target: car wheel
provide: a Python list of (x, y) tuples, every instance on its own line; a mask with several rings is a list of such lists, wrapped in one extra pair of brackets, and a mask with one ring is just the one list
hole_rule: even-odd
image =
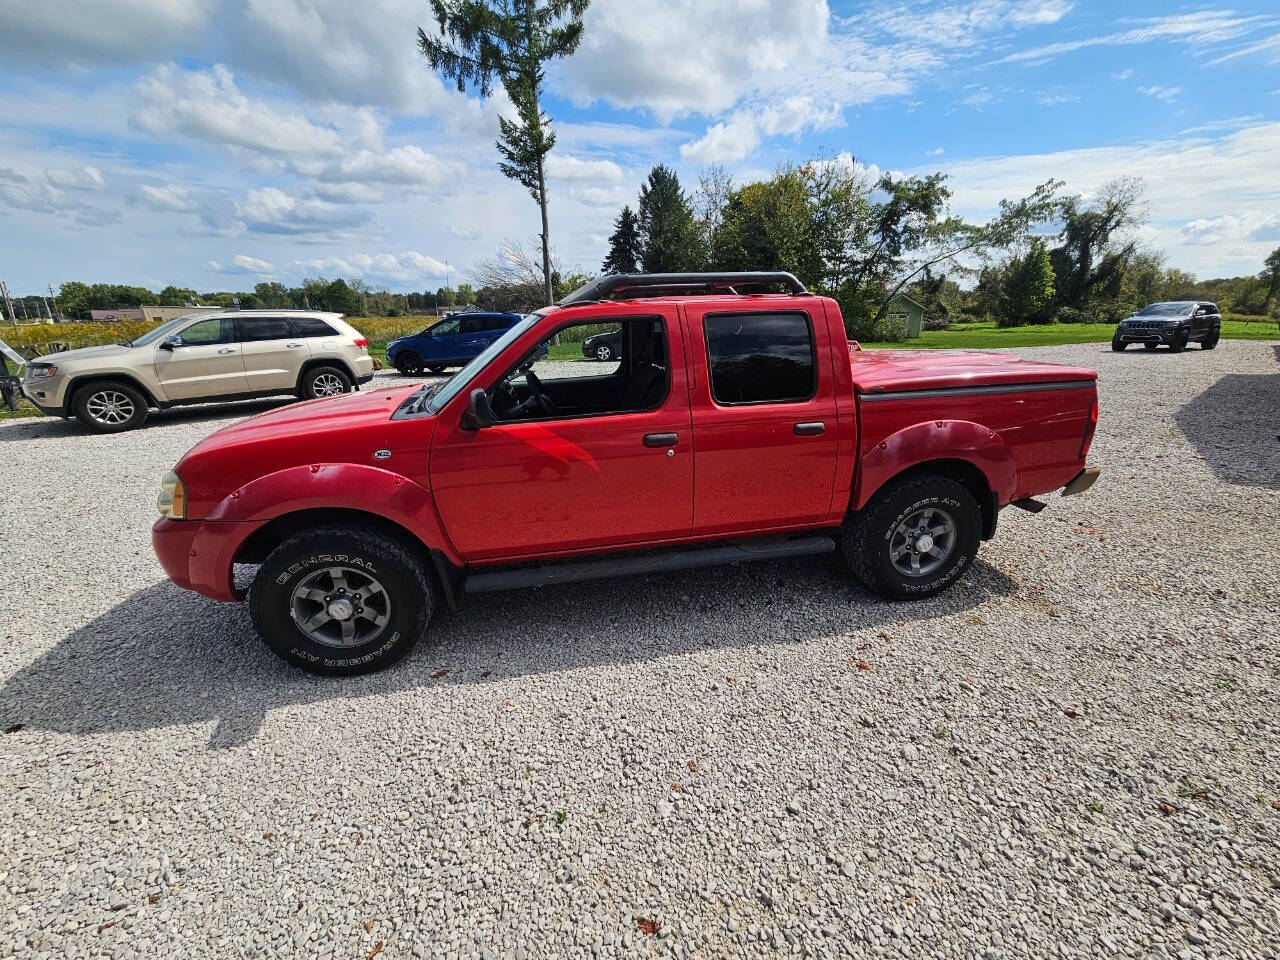
[(603, 362), (607, 362), (613, 359), (613, 352), (610, 346), (606, 344), (595, 348), (594, 353), (597, 360)]
[(103, 381), (83, 387), (75, 393), (72, 403), (72, 409), (81, 423), (93, 431), (103, 433), (116, 433), (140, 427), (146, 420), (148, 413), (148, 402), (141, 392), (128, 383), (116, 381)]
[(339, 368), (330, 366), (319, 366), (311, 369), (304, 375), (301, 392), (302, 399), (311, 399), (334, 396), (350, 391), (352, 384), (351, 378), (345, 371)]
[(401, 373), (408, 376), (416, 376), (421, 374), (423, 370), (423, 362), (419, 355), (412, 351), (404, 351), (397, 355), (395, 363), (397, 370)]
[(1144, 343), (1144, 349), (1148, 351), (1153, 351), (1157, 349), (1157, 344), (1153, 343)]
[(1212, 350), (1218, 345), (1220, 338), (1220, 330), (1215, 330), (1210, 332), (1202, 342), (1200, 347), (1204, 350)]
[(1186, 347), (1189, 341), (1189, 334), (1185, 331), (1175, 335), (1174, 339), (1169, 343), (1169, 348), (1171, 352), (1178, 353), (1182, 352)]
[(1114, 337), (1111, 343), (1111, 349), (1116, 352), (1121, 352), (1125, 350), (1127, 343)]
[(847, 515), (842, 532), (842, 550), (847, 566), (861, 583), (889, 599), (917, 599), (932, 596), (952, 585), (969, 569), (977, 553), (981, 526), (981, 511), (973, 496), (961, 484), (939, 475), (891, 482), (874, 496), (864, 509)]
[(444, 366), (432, 366), (428, 368), (431, 373), (435, 375), (440, 375), (445, 371), (446, 367)]
[(413, 648), (425, 630), (434, 610), (434, 593), (426, 569), (415, 551), (397, 539), (354, 526), (336, 525), (302, 532), (286, 540), (267, 557), (251, 585), (249, 601), (251, 620), (268, 647), (287, 662), (316, 674), (351, 675), (375, 671), (391, 665)]

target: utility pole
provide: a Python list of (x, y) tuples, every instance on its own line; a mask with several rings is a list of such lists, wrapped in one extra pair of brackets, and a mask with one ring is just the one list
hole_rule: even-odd
[(15, 317), (12, 304), (7, 286), (3, 281), (0, 281), (0, 296), (3, 300), (9, 320), (14, 329), (17, 329), (16, 317)]
[(50, 300), (52, 301), (52, 308), (50, 312), (50, 319), (54, 322), (60, 322), (60, 312), (57, 303), (51, 284), (48, 287)]

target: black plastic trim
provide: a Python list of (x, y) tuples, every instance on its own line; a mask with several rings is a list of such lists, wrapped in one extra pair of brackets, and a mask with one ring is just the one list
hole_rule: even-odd
[(878, 392), (858, 393), (859, 400), (865, 403), (918, 398), (946, 396), (970, 396), (1009, 393), (1058, 391), (1069, 389), (1096, 388), (1096, 380), (1080, 380), (1045, 383), (997, 385), (975, 387), (941, 388), (887, 392)]
[(683, 291), (702, 289), (722, 289), (736, 293), (739, 286), (755, 286), (769, 284), (784, 284), (792, 295), (808, 295), (807, 288), (792, 273), (780, 271), (756, 271), (748, 272), (672, 273), (637, 274), (616, 274), (600, 277), (569, 294), (559, 302), (563, 306), (579, 303), (607, 300), (614, 293), (630, 290), (660, 290)]

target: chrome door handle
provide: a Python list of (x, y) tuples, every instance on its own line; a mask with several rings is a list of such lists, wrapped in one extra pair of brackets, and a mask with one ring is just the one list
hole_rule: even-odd
[(236, 352), (235, 348), (222, 348), (216, 352), (223, 355), (228, 354), (232, 354)]
[(799, 436), (816, 436), (825, 433), (825, 423), (820, 421), (813, 422), (802, 422), (794, 424), (793, 431), (794, 435)]
[(647, 447), (668, 447), (676, 445), (679, 441), (679, 437), (677, 433), (656, 433), (643, 436), (643, 444)]

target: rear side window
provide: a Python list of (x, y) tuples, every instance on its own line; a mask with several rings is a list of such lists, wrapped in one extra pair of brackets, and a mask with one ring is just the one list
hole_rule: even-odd
[(307, 338), (337, 336), (337, 331), (328, 323), (317, 318), (299, 317), (293, 317), (292, 322), (298, 336)]
[(485, 324), (485, 318), (474, 317), (462, 319), (460, 326), (460, 331), (465, 334), (471, 334), (483, 332), (486, 329)]
[(501, 331), (510, 327), (514, 321), (513, 318), (504, 316), (497, 316), (486, 318), (484, 322), (484, 329), (487, 331)]
[(241, 317), (239, 321), (241, 329), (241, 339), (246, 342), (263, 341), (289, 338), (293, 336), (293, 329), (288, 319), (284, 318)]
[(770, 403), (807, 400), (816, 393), (816, 369), (813, 336), (808, 318), (801, 313), (756, 313), (712, 316), (705, 318), (705, 324), (712, 393), (716, 402), (721, 404)]

